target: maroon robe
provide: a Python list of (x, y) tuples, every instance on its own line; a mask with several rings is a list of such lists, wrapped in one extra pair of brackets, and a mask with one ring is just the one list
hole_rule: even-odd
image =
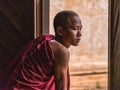
[[(8, 88), (5, 90), (55, 90), (54, 72), (54, 55), (49, 43), (54, 37), (53, 35), (45, 34), (47, 35), (43, 35), (27, 44), (17, 56), (14, 60), (16, 62), (16, 66), (15, 64), (13, 68), (12, 66), (13, 71), (10, 74), (10, 76), (8, 80), (8, 85), (6, 87)], [(66, 90), (69, 90), (69, 72), (68, 73), (68, 83), (67, 85), (68, 89)]]

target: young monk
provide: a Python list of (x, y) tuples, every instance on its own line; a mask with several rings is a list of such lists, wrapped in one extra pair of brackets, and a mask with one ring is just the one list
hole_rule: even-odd
[(48, 34), (42, 35), (36, 39), (33, 40), (27, 44), (14, 60), (16, 61), (16, 63), (12, 69), (13, 69), (9, 78), (8, 81), (7, 89), (5, 90), (70, 90), (70, 86), (69, 67), (69, 58), (70, 54), (68, 49), (71, 45), (76, 46), (79, 44), (81, 38), (81, 34), (82, 24), (78, 14), (75, 13), (75, 12), (67, 10), (57, 13), (54, 19), (54, 24), (55, 36)]

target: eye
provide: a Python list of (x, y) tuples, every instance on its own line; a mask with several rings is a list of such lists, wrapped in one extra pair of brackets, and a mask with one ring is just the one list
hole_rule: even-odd
[(83, 28), (79, 26), (75, 26), (71, 28), (74, 30), (81, 30)]
[(73, 30), (78, 30), (78, 28), (79, 27), (75, 26), (74, 25)]

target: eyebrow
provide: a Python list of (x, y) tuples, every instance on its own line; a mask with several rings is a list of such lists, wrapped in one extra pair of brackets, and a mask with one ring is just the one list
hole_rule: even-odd
[(71, 27), (84, 27), (81, 25), (71, 25)]

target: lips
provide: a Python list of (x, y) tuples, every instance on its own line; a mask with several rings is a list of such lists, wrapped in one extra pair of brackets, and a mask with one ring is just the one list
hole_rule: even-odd
[(78, 42), (80, 42), (80, 38), (79, 38), (75, 40)]

